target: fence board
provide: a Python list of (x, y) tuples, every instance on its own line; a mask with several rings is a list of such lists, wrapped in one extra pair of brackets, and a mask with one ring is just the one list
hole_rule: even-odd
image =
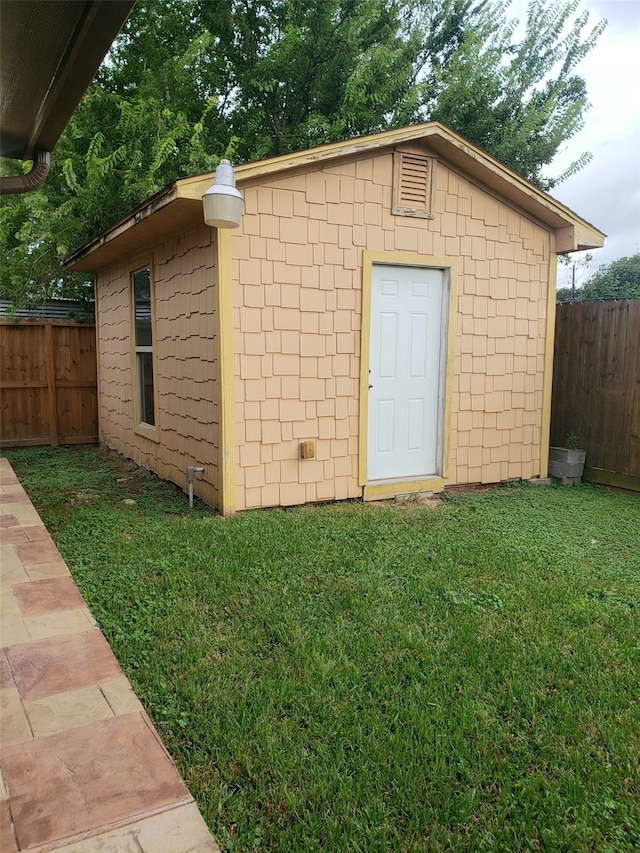
[(611, 475), (621, 475), (626, 485), (636, 483), (640, 489), (640, 298), (613, 302), (570, 303), (557, 305), (551, 424), (551, 444), (557, 446), (565, 445), (567, 435), (573, 433), (579, 437), (579, 444), (587, 453), (586, 464), (593, 476), (593, 470), (607, 472), (606, 479), (611, 482)]
[(89, 443), (98, 441), (95, 326), (60, 320), (0, 320), (0, 410), (1, 418), (0, 441), (3, 447), (66, 443)]

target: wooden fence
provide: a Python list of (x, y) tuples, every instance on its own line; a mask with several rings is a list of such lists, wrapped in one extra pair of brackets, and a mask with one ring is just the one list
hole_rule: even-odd
[(4, 447), (98, 442), (97, 382), (95, 326), (64, 320), (4, 320), (0, 321), (0, 444)]
[(579, 447), (586, 450), (585, 479), (640, 491), (640, 298), (610, 302), (595, 302), (558, 304), (556, 318), (554, 372), (551, 419), (551, 444), (557, 446), (565, 445), (566, 436), (572, 433), (578, 436)]

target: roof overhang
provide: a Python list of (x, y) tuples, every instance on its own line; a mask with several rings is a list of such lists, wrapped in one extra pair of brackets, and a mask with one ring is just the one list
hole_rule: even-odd
[(37, 152), (51, 152), (132, 8), (136, 0), (3, 0), (0, 4), (0, 87), (2, 91), (2, 102), (0, 106), (0, 156), (30, 161)]
[[(240, 188), (317, 166), (330, 166), (334, 161), (360, 158), (381, 150), (394, 148), (405, 143), (421, 143), (444, 161), (550, 229), (556, 236), (556, 250), (560, 253), (603, 247), (605, 235), (559, 202), (441, 123), (430, 122), (306, 150), (234, 167), (236, 183)], [(129, 250), (145, 251), (162, 240), (203, 222), (202, 195), (213, 183), (214, 173), (208, 173), (174, 182), (72, 254), (65, 263), (68, 269), (93, 272), (127, 255)]]

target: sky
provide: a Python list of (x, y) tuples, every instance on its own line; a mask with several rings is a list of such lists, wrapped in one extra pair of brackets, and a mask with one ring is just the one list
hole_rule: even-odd
[[(579, 0), (580, 8), (590, 11), (589, 26), (605, 18), (609, 23), (593, 49), (575, 69), (586, 81), (590, 108), (585, 115), (585, 127), (563, 147), (548, 170), (550, 175), (557, 175), (586, 150), (594, 156), (590, 163), (575, 175), (552, 189), (550, 194), (607, 235), (604, 248), (592, 252), (593, 258), (588, 267), (581, 264), (582, 253), (570, 256), (576, 263), (576, 283), (580, 285), (603, 264), (640, 252), (640, 0)], [(508, 16), (525, 20), (528, 0), (512, 0)], [(569, 284), (571, 268), (559, 267), (558, 287)]]

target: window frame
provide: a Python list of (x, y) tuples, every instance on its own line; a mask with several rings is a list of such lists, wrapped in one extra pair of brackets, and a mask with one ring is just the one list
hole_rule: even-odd
[[(151, 258), (144, 258), (129, 267), (130, 320), (131, 336), (132, 392), (133, 425), (135, 433), (155, 441), (159, 441), (158, 379), (156, 346), (157, 336), (156, 332), (155, 291), (155, 285), (153, 273), (153, 263)], [(151, 345), (144, 344), (138, 345), (137, 340), (135, 285), (135, 276), (139, 273), (147, 271), (149, 276), (151, 327)], [(153, 397), (153, 415), (154, 423), (150, 424), (143, 420), (144, 413), (143, 390), (141, 380), (141, 369), (139, 356), (147, 353), (151, 354), (152, 389)]]

